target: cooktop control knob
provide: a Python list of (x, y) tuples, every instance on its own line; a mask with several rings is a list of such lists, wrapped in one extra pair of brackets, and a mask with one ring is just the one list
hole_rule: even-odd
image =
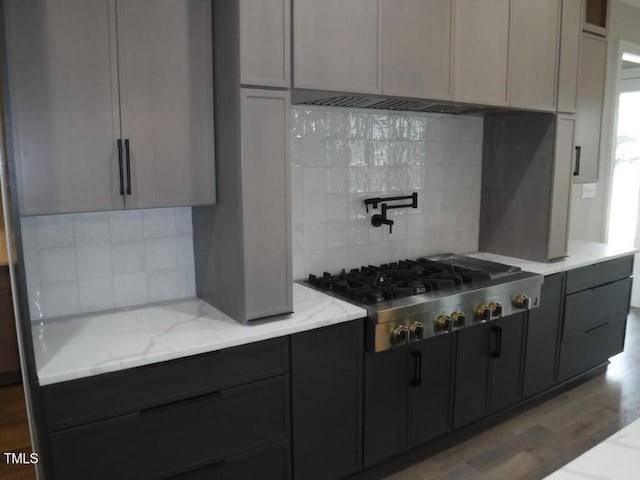
[(531, 299), (527, 296), (523, 294), (518, 294), (520, 295), (515, 296), (513, 300), (514, 304), (517, 308), (527, 309), (531, 308)]
[(438, 316), (435, 322), (435, 324), (436, 330), (440, 331), (444, 331), (448, 330), (450, 325), (451, 325), (451, 317), (448, 315), (443, 314)]
[(493, 301), (488, 305), (491, 310), (491, 315), (494, 317), (498, 317), (502, 315), (503, 309), (502, 305), (500, 303)]
[(394, 344), (406, 343), (408, 339), (409, 334), (409, 330), (406, 326), (402, 325), (398, 325), (392, 330), (391, 335), (391, 343)]
[(409, 326), (409, 335), (411, 340), (419, 340), (423, 338), (425, 329), (424, 325), (422, 322), (414, 321)]
[(486, 320), (490, 320), (491, 316), (491, 309), (486, 304), (482, 304), (478, 306), (477, 306), (475, 310), (475, 315), (477, 319)]
[(454, 327), (464, 327), (466, 316), (463, 311), (454, 311), (450, 316)]

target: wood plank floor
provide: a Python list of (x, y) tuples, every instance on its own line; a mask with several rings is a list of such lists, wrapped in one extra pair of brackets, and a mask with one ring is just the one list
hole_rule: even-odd
[[(613, 358), (607, 372), (557, 397), (547, 401), (470, 439), (390, 477), (393, 480), (477, 480), (531, 480), (543, 478), (640, 416), (640, 317), (640, 310), (633, 309), (628, 321), (625, 352)], [(22, 387), (18, 386), (0, 388), (0, 452), (31, 452)], [(0, 480), (34, 480), (34, 467), (6, 465), (3, 455), (0, 459)]]
[(13, 452), (17, 453), (24, 452), (28, 455), (32, 453), (23, 390), (21, 384), (0, 388), (0, 456), (0, 480), (35, 480), (35, 468), (31, 465), (7, 465), (3, 452)]
[(537, 480), (545, 477), (631, 422), (640, 417), (640, 310), (633, 308), (628, 320), (625, 351), (612, 359), (606, 373), (506, 421), (466, 441), (391, 476), (390, 480), (481, 480)]

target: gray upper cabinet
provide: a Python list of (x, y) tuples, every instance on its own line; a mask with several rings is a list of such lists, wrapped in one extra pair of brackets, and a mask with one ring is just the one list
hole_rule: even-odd
[(554, 111), (556, 96), (555, 91), (557, 76), (558, 42), (560, 6), (559, 0), (511, 0), (509, 54), (509, 104), (514, 107)]
[(557, 108), (558, 112), (572, 113), (576, 113), (577, 97), (577, 89), (579, 66), (581, 35), (581, 19), (583, 7), (583, 0), (562, 0), (561, 26), (560, 41), (560, 53), (558, 69)]
[(128, 0), (117, 2), (118, 46), (119, 57), (122, 137), (130, 141), (131, 194), (126, 195), (127, 208), (137, 208), (203, 204), (214, 203), (214, 186), (213, 73), (212, 60), (211, 5), (208, 0)]
[(239, 0), (240, 46), (241, 84), (246, 85), (288, 88), (290, 84), (290, 34), (291, 30), (290, 21), (291, 5), (289, 0)]
[(293, 0), (294, 87), (309, 89), (363, 93), (380, 93), (382, 88), (379, 57), (380, 27), (379, 0)]
[(11, 115), (9, 132), (15, 160), (20, 208), (23, 215), (115, 209), (123, 207), (123, 197), (119, 196), (118, 185), (116, 140), (120, 135), (115, 25), (115, 3), (102, 0), (11, 0), (4, 2), (7, 50), (9, 99)]
[(607, 40), (584, 32), (582, 39), (578, 85), (576, 121), (576, 143), (577, 153), (575, 163), (573, 179), (573, 183), (585, 183), (597, 181), (604, 91), (606, 66)]
[(502, 106), (507, 104), (507, 78), (509, 35), (509, 0), (455, 0), (454, 25), (454, 100), (471, 103)]
[(451, 18), (452, 0), (382, 0), (382, 93), (386, 95), (436, 99), (451, 99), (451, 76), (450, 72), (451, 44)]
[[(11, 144), (15, 161), (21, 214), (32, 215), (210, 203), (214, 202), (213, 98), (210, 3), (205, 0), (27, 0), (10, 0), (4, 3), (6, 27)], [(119, 155), (118, 140), (122, 143)]]

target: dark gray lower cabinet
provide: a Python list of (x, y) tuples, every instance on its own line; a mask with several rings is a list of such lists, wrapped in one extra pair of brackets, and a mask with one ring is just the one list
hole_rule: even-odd
[(260, 478), (278, 480), (290, 478), (290, 406), (289, 337), (284, 337), (220, 351), (43, 387), (43, 397), (49, 432), (50, 457), (47, 463), (53, 480), (162, 480), (171, 478), (190, 479), (210, 478), (223, 479)]
[(558, 344), (560, 329), (562, 322), (563, 288), (564, 272), (545, 277), (542, 287), (540, 304), (538, 308), (530, 310), (527, 321), (527, 335), (523, 382), (523, 397), (527, 398), (542, 392), (552, 387), (556, 382), (556, 369), (558, 357)]
[(520, 389), (522, 370), (525, 312), (510, 316), (462, 330), (457, 333), (455, 393), (453, 427), (458, 428), (515, 403), (521, 398)]
[(573, 292), (566, 296), (558, 375), (558, 381), (564, 381), (576, 376), (608, 361), (610, 357), (622, 351), (624, 347), (626, 320), (629, 311), (632, 280), (633, 257), (625, 257), (574, 270), (567, 273), (567, 292)]
[(245, 480), (249, 479), (272, 480), (280, 480), (289, 478), (290, 463), (289, 450), (287, 444), (283, 443), (220, 462), (211, 466), (172, 478), (171, 480)]
[(293, 443), (293, 466), (294, 478), (298, 480), (319, 480), (341, 478), (360, 470), (362, 465), (362, 382), (363, 320), (346, 323), (293, 335), (291, 340), (292, 423)]
[(364, 464), (370, 466), (414, 446), (429, 441), (450, 431), (450, 418), (453, 341), (454, 335), (442, 335), (437, 337), (403, 347), (377, 353), (366, 352), (365, 359)]

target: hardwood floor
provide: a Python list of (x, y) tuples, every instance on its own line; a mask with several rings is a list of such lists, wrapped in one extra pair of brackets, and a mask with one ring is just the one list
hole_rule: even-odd
[(534, 480), (543, 478), (631, 422), (640, 417), (640, 309), (633, 309), (628, 319), (625, 351), (612, 359), (606, 373), (543, 403), (486, 431), (389, 477), (390, 480), (480, 480)]
[(31, 448), (23, 390), (20, 384), (7, 387), (0, 387), (0, 456), (0, 480), (35, 480), (35, 468), (31, 465), (8, 465), (3, 452), (24, 452), (28, 455), (32, 452)]
[[(389, 477), (393, 480), (477, 480), (533, 480), (543, 478), (640, 416), (640, 310), (633, 309), (628, 321), (625, 352), (613, 358), (605, 374), (597, 377), (444, 451)], [(18, 386), (0, 388), (0, 452), (31, 452), (22, 387)], [(0, 480), (34, 480), (34, 467), (6, 465), (4, 455), (0, 459)]]

